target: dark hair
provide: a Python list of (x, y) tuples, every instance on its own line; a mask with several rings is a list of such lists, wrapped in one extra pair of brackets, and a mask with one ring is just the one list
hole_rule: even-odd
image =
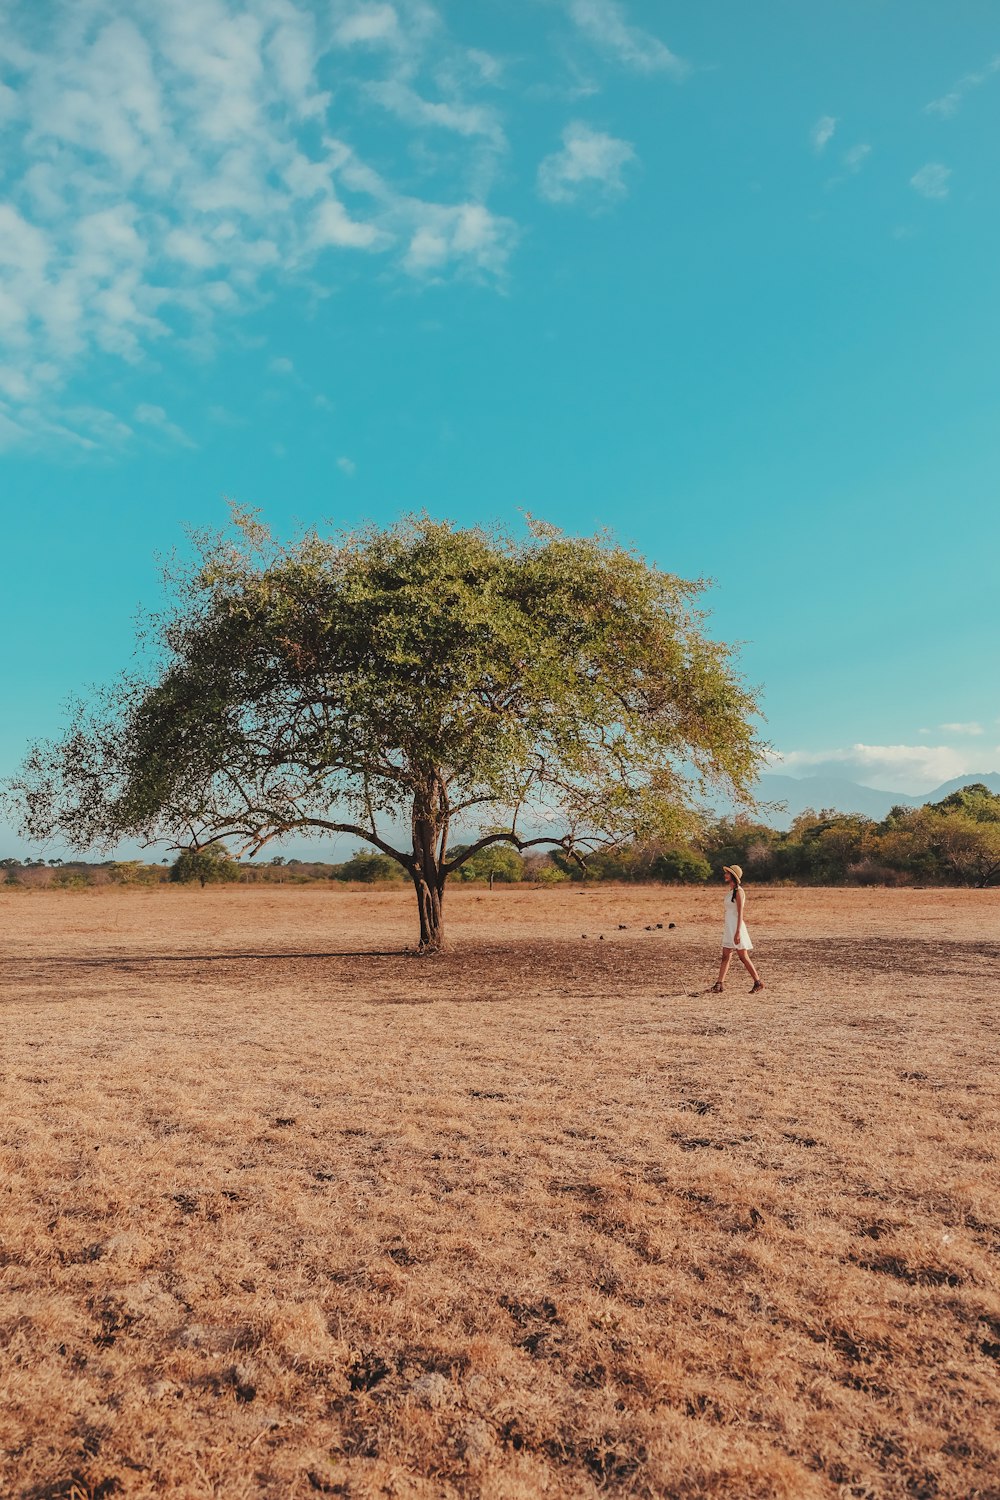
[(743, 888), (740, 881), (731, 870), (727, 870), (727, 873), (731, 875), (734, 883), (730, 898), (731, 902), (735, 902), (737, 891)]

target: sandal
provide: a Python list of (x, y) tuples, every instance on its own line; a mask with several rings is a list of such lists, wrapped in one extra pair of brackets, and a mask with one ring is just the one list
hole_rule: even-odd
[(752, 995), (762, 991), (765, 989), (765, 983), (761, 980), (754, 981), (754, 983), (750, 992), (748, 992)]
[(722, 982), (716, 980), (716, 983), (712, 986), (711, 993), (721, 994), (724, 993), (724, 986)]

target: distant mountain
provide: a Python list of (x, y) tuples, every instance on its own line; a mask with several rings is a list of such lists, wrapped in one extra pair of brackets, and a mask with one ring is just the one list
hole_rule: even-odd
[(986, 772), (960, 776), (940, 785), (935, 791), (912, 800), (919, 805), (928, 802), (936, 802), (956, 791), (973, 784), (984, 784), (991, 792), (1000, 793), (1000, 773)]
[(787, 811), (766, 815), (764, 820), (778, 827), (787, 826), (795, 816), (808, 809), (832, 809), (844, 813), (859, 813), (879, 820), (885, 817), (893, 806), (916, 806), (939, 801), (953, 792), (973, 783), (983, 783), (993, 792), (1000, 793), (1000, 772), (983, 772), (957, 777), (926, 793), (914, 794), (872, 788), (847, 779), (824, 775), (799, 778), (775, 774), (764, 774), (758, 782), (757, 793), (762, 801), (787, 803)]

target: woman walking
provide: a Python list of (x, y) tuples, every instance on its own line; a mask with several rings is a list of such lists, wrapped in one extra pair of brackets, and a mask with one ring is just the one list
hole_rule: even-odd
[(724, 909), (725, 915), (722, 954), (718, 978), (712, 989), (713, 993), (723, 993), (725, 978), (734, 953), (735, 953), (754, 981), (750, 993), (754, 994), (764, 990), (764, 984), (750, 956), (754, 946), (743, 918), (746, 897), (742, 885), (742, 867), (738, 865), (723, 868), (723, 876), (728, 892)]

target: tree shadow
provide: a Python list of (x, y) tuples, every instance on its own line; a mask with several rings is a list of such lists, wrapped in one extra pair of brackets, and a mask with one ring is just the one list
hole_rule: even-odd
[(274, 952), (234, 951), (226, 953), (164, 954), (111, 954), (92, 957), (80, 957), (52, 955), (8, 957), (0, 962), (7, 969), (28, 968), (95, 969), (142, 968), (161, 965), (191, 965), (253, 961), (283, 963), (299, 960), (312, 961), (342, 959), (413, 959), (424, 958), (414, 949), (395, 950), (334, 950), (322, 952)]

